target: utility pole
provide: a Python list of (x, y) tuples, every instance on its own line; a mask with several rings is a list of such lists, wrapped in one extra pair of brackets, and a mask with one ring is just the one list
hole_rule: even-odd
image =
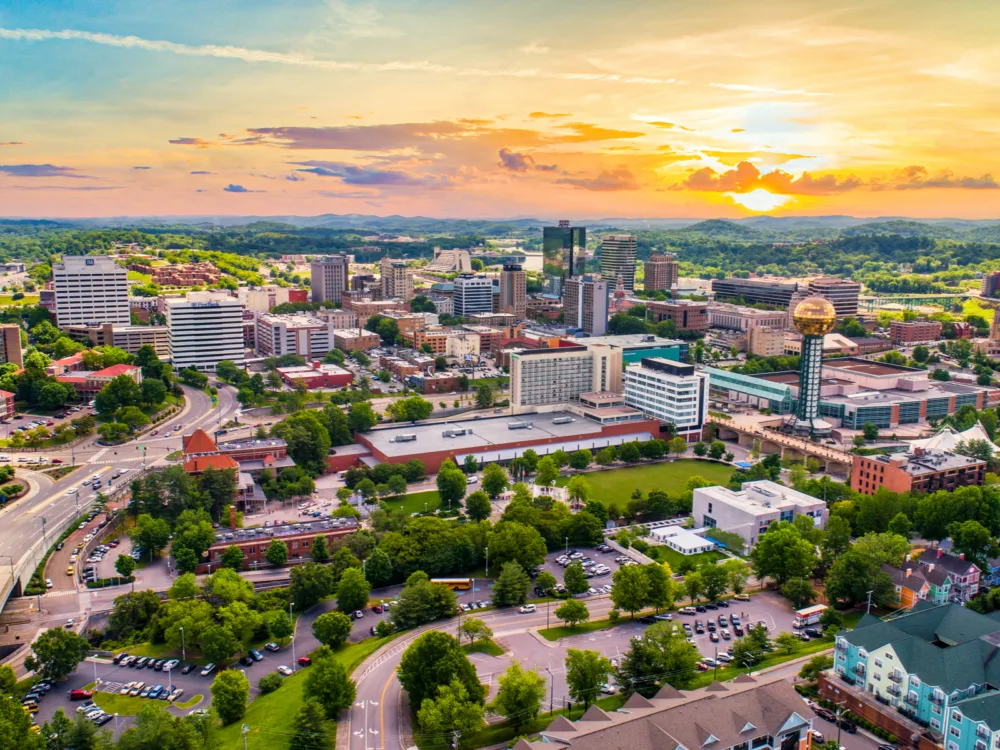
[(297, 663), (295, 655), (294, 633), (295, 627), (295, 622), (292, 615), (292, 609), (294, 602), (290, 601), (289, 604), (289, 614), (292, 619), (293, 626), (292, 643), (293, 662), (292, 666), (293, 672), (297, 670)]
[(873, 592), (873, 590), (871, 590), (867, 592), (867, 614), (871, 615), (870, 614), (871, 606), (871, 600)]
[(839, 748), (841, 745), (841, 724), (840, 719), (842, 711), (842, 703), (838, 703), (837, 706), (836, 720), (837, 726), (837, 744)]
[(554, 714), (553, 698), (554, 700), (554, 682), (552, 673), (550, 668), (547, 665), (546, 670), (549, 674), (550, 690), (550, 715)]
[(243, 741), (243, 746), (244, 750), (247, 750), (247, 734), (250, 728), (247, 724), (243, 724), (241, 728), (241, 732)]
[(485, 547), (486, 567), (486, 576), (488, 579), (488, 546)]
[(186, 656), (185, 633), (184, 626), (180, 626), (180, 631), (182, 639), (182, 660), (186, 661)]

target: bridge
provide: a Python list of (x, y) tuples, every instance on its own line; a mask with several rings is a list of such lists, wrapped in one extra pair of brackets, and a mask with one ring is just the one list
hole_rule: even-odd
[[(742, 447), (751, 449), (757, 440), (761, 454), (777, 454), (783, 459), (794, 461), (803, 461), (808, 457), (817, 458), (823, 472), (846, 475), (851, 468), (853, 457), (850, 453), (802, 438), (777, 431), (767, 423), (742, 423), (728, 417), (710, 416), (709, 423), (717, 425), (719, 440), (735, 440)], [(774, 422), (780, 423), (780, 416)]]
[(979, 297), (978, 292), (971, 290), (963, 292), (936, 294), (891, 294), (859, 297), (859, 308), (869, 312), (874, 312), (883, 307), (890, 304), (896, 304), (911, 310), (922, 305), (945, 305), (956, 302), (963, 302), (970, 299)]

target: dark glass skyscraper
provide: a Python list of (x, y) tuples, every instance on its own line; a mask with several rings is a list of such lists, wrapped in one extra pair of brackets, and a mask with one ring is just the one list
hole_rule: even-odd
[(585, 270), (586, 250), (586, 229), (582, 227), (571, 227), (569, 221), (560, 221), (558, 227), (543, 227), (543, 272), (549, 284), (550, 291), (561, 295), (563, 282), (569, 277), (582, 274)]

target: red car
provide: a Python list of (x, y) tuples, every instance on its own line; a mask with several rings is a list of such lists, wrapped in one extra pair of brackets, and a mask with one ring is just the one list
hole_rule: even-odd
[(305, 667), (311, 665), (311, 658), (304, 656), (297, 659), (297, 663), (301, 666)]
[(70, 700), (74, 701), (90, 699), (94, 693), (90, 690), (81, 689), (77, 689), (70, 692)]
[(50, 463), (55, 464), (62, 464), (64, 460), (56, 458), (50, 459)]

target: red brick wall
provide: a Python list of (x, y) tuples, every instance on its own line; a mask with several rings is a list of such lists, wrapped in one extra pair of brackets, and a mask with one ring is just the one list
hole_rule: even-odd
[(332, 454), (327, 457), (327, 464), (326, 469), (327, 473), (335, 473), (346, 470), (353, 467), (361, 465), (362, 454), (353, 453), (340, 455)]

